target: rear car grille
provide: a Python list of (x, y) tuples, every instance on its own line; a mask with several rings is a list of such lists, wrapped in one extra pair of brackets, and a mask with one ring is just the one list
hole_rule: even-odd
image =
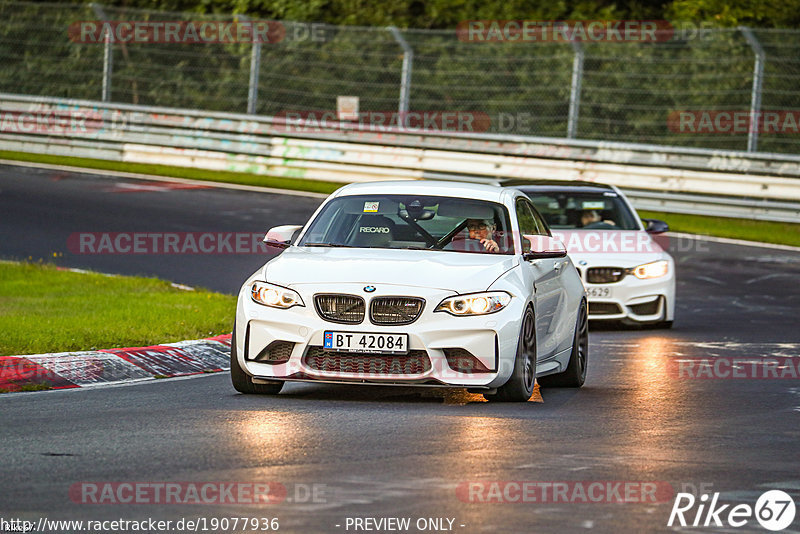
[(405, 325), (413, 323), (420, 315), (425, 303), (424, 299), (412, 297), (375, 297), (370, 304), (370, 318), (371, 322), (377, 325)]
[(273, 341), (254, 358), (254, 360), (262, 363), (279, 364), (288, 362), (291, 354), (294, 348), (295, 343), (284, 341)]
[(431, 369), (431, 364), (426, 352), (422, 350), (411, 350), (407, 355), (385, 354), (368, 354), (335, 352), (325, 351), (321, 346), (310, 346), (302, 361), (309, 368), (319, 371), (341, 373), (375, 375), (415, 375), (425, 373)]
[(346, 324), (359, 324), (363, 321), (365, 314), (365, 302), (363, 298), (354, 295), (332, 294), (315, 295), (314, 301), (317, 312), (323, 319), (332, 322)]
[(612, 315), (621, 313), (621, 310), (618, 305), (614, 303), (593, 302), (589, 301), (589, 315)]
[(627, 271), (623, 268), (613, 267), (595, 267), (587, 269), (586, 279), (588, 283), (599, 284), (606, 284), (620, 282), (625, 276)]
[(482, 373), (491, 372), (481, 361), (468, 351), (462, 348), (445, 348), (443, 350), (449, 367), (455, 371), (462, 373)]

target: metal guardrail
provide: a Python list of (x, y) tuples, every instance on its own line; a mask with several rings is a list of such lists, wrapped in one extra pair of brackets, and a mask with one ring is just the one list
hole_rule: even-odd
[[(394, 179), (423, 179), (440, 178), (490, 182), (505, 179), (576, 179), (612, 183), (629, 192), (636, 207), (665, 211), (797, 222), (800, 218), (800, 156), (763, 154), (540, 138), (382, 128), (359, 129), (346, 122), (321, 125), (281, 118), (126, 105), (4, 94), (0, 94), (0, 149), (141, 163), (151, 163), (341, 182)], [(30, 126), (36, 119), (57, 116), (83, 119), (65, 128)]]
[[(470, 20), (454, 28), (430, 29), (338, 26), (287, 21), (255, 21), (236, 13), (167, 12), (119, 6), (131, 2), (34, 2), (1, 1), (0, 91), (178, 108), (269, 115), (298, 110), (315, 111), (330, 109), (339, 96), (357, 97), (361, 112), (459, 110), (486, 114), (489, 119), (476, 131), (761, 152), (800, 153), (796, 116), (800, 82), (800, 28), (723, 28), (710, 21), (664, 21), (650, 38), (644, 32), (610, 38), (617, 32), (586, 32), (586, 21), (550, 22), (547, 37), (534, 31), (530, 40), (513, 30), (514, 20), (492, 25)], [(209, 22), (218, 29), (269, 22), (267, 39), (210, 39), (197, 27)], [(169, 38), (147, 29), (178, 22), (199, 31)], [(555, 27), (568, 31), (576, 39), (553, 37)], [(774, 112), (781, 116), (780, 126), (770, 120)], [(49, 28), (46, 40), (41, 38), (41, 28)], [(716, 123), (706, 129), (706, 118)]]

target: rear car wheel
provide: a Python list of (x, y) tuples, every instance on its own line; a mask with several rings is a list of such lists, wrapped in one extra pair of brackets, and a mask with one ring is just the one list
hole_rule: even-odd
[(239, 366), (236, 342), (236, 326), (234, 323), (233, 334), (231, 340), (231, 363), (230, 368), (232, 384), (237, 391), (244, 394), (278, 394), (281, 390), (283, 386), (283, 382), (279, 381), (269, 384), (254, 384), (251, 377), (245, 373), (243, 369)]
[(523, 319), (514, 368), (512, 375), (506, 384), (498, 388), (496, 394), (483, 394), (487, 400), (495, 402), (526, 402), (532, 396), (534, 388), (536, 371), (535, 326), (533, 311), (530, 307), (526, 309)]
[(572, 351), (570, 355), (570, 359), (567, 367), (564, 371), (560, 373), (542, 377), (538, 380), (540, 387), (558, 387), (577, 388), (582, 387), (585, 381), (588, 358), (588, 322), (587, 307), (585, 301), (582, 301), (579, 311)]

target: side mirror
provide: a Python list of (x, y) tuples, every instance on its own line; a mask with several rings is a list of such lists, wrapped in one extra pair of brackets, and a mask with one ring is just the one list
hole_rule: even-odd
[(302, 229), (302, 226), (292, 225), (285, 225), (271, 228), (264, 237), (263, 242), (268, 246), (283, 249), (288, 248)]
[(538, 259), (553, 258), (561, 258), (567, 256), (567, 251), (564, 243), (560, 240), (549, 236), (533, 235), (522, 235), (523, 239), (527, 239), (530, 243), (530, 251), (522, 254), (525, 261), (530, 261)]
[(667, 223), (663, 221), (655, 219), (642, 219), (642, 221), (646, 223), (645, 230), (647, 233), (654, 234), (660, 234), (669, 231), (669, 227)]

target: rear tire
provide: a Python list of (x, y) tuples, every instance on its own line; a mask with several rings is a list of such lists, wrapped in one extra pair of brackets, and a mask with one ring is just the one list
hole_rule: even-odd
[(525, 402), (529, 400), (533, 393), (535, 382), (536, 368), (535, 323), (532, 309), (528, 307), (523, 317), (514, 368), (512, 375), (506, 384), (498, 388), (495, 394), (484, 394), (485, 398), (492, 402)]
[(577, 388), (582, 387), (585, 381), (588, 358), (588, 320), (587, 307), (585, 301), (582, 301), (578, 316), (572, 350), (567, 368), (561, 373), (545, 376), (538, 379), (539, 387), (554, 387)]
[(238, 358), (236, 342), (236, 326), (234, 323), (233, 333), (231, 340), (231, 363), (230, 368), (232, 384), (235, 390), (244, 394), (270, 394), (274, 395), (280, 392), (284, 384), (281, 380), (271, 384), (254, 384), (251, 377), (245, 373), (238, 362)]

